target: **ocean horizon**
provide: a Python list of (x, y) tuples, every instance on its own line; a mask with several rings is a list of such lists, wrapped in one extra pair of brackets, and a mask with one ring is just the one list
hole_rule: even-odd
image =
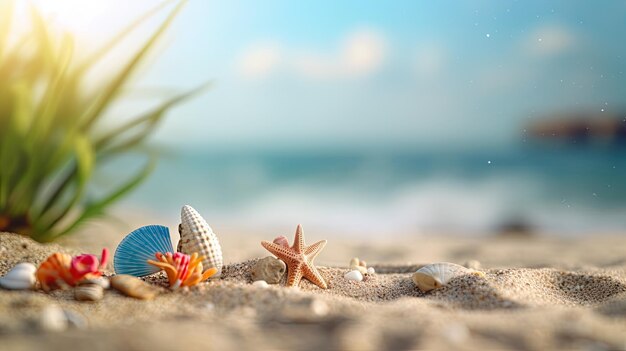
[[(465, 235), (488, 234), (501, 231), (512, 226), (528, 230), (567, 235), (626, 232), (626, 160), (621, 155), (621, 149), (607, 148), (548, 148), (537, 145), (522, 145), (516, 147), (437, 151), (261, 151), (176, 150), (163, 154), (153, 175), (134, 193), (120, 204), (121, 208), (141, 208), (150, 213), (165, 214), (177, 213), (183, 204), (190, 204), (200, 210), (208, 221), (248, 227), (262, 226), (290, 228), (297, 223), (309, 224), (337, 233), (440, 233)], [(129, 169), (138, 164), (137, 158), (128, 158), (110, 169)]]

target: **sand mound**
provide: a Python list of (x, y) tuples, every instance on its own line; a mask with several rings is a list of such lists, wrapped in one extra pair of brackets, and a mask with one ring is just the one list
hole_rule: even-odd
[(0, 232), (0, 257), (3, 257), (0, 261), (0, 274), (4, 275), (6, 272), (18, 263), (25, 262), (33, 263), (38, 265), (50, 255), (55, 252), (63, 252), (73, 254), (78, 254), (78, 252), (62, 247), (56, 244), (43, 244), (36, 242), (29, 238), (21, 235), (10, 233), (4, 233)]
[[(329, 289), (323, 290), (304, 280), (300, 286), (301, 290), (314, 292), (321, 295), (335, 295), (370, 302), (381, 302), (394, 300), (403, 297), (418, 297), (450, 303), (460, 308), (479, 309), (509, 308), (514, 307), (552, 305), (591, 305), (601, 303), (620, 293), (626, 292), (625, 276), (611, 276), (604, 273), (592, 272), (587, 273), (569, 272), (552, 269), (522, 269), (486, 270), (484, 276), (467, 275), (454, 279), (444, 288), (427, 293), (420, 292), (410, 279), (411, 273), (394, 273), (392, 269), (386, 269), (384, 274), (379, 273), (367, 278), (362, 282), (349, 281), (342, 277), (349, 269), (321, 267), (320, 270), (329, 284)], [(246, 262), (225, 266), (223, 276), (224, 280), (235, 282), (252, 283), (250, 272), (256, 260), (251, 260)], [(397, 266), (399, 272), (406, 272), (406, 267), (415, 268), (421, 265)]]
[[(72, 290), (46, 294), (40, 291), (17, 292), (0, 290), (0, 336), (3, 345), (27, 350), (81, 348), (92, 348), (94, 340), (104, 343), (94, 349), (168, 350), (174, 347), (189, 348), (244, 349), (417, 349), (496, 349), (509, 348), (529, 350), (564, 348), (616, 349), (626, 345), (626, 268), (615, 265), (609, 269), (590, 268), (583, 271), (571, 271), (548, 268), (487, 269), (484, 276), (467, 275), (453, 279), (446, 287), (427, 293), (419, 292), (409, 277), (421, 264), (374, 266), (378, 273), (359, 283), (342, 278), (348, 268), (321, 266), (320, 270), (330, 288), (323, 290), (305, 280), (298, 288), (286, 288), (279, 284), (262, 290), (251, 285), (251, 269), (257, 259), (226, 265), (221, 278), (192, 288), (173, 291), (163, 288), (163, 293), (151, 301), (134, 300), (109, 290), (97, 304), (74, 301)], [(57, 245), (43, 245), (14, 234), (0, 234), (1, 276), (15, 264), (28, 261), (37, 264), (55, 251), (68, 252)], [(71, 329), (62, 333), (43, 333), (35, 327), (43, 309), (54, 304), (78, 317), (89, 330)], [(166, 288), (167, 282), (163, 272), (144, 279)]]
[(624, 275), (610, 275), (604, 272), (570, 272), (552, 269), (507, 269), (490, 271), (487, 278), (502, 295), (529, 306), (538, 306), (555, 304), (576, 305), (591, 305), (601, 303), (622, 292), (626, 291), (626, 285), (624, 281)]

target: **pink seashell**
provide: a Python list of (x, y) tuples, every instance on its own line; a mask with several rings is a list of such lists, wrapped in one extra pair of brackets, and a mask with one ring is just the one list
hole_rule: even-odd
[(276, 237), (273, 241), (273, 243), (286, 247), (289, 247), (289, 243), (288, 239), (284, 236), (281, 235), (281, 236)]

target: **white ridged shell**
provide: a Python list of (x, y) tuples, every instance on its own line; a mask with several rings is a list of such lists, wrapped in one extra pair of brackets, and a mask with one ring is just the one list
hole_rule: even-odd
[(197, 252), (200, 256), (206, 256), (202, 263), (204, 270), (215, 267), (218, 271), (212, 278), (221, 276), (223, 262), (222, 251), (217, 237), (203, 217), (194, 209), (191, 206), (187, 205), (181, 209), (181, 224), (179, 228), (180, 236), (180, 240), (178, 244), (178, 251), (190, 255)]
[(463, 266), (452, 263), (442, 262), (444, 263), (435, 263), (427, 265), (419, 269), (413, 274), (412, 279), (419, 289), (425, 292), (439, 288), (445, 285), (452, 279), (458, 276), (475, 273), (476, 271), (463, 267)]
[(19, 263), (14, 267), (4, 276), (0, 280), (0, 287), (11, 290), (24, 290), (33, 288), (36, 280), (35, 276), (36, 268), (33, 264), (29, 263)]

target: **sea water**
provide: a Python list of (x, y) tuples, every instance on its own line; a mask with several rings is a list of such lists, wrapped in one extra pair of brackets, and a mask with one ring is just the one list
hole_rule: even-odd
[(293, 227), (296, 223), (311, 224), (336, 232), (357, 233), (404, 232), (489, 233), (511, 225), (564, 234), (611, 232), (626, 232), (626, 149), (611, 147), (547, 147), (526, 145), (499, 149), (428, 151), (412, 150), (390, 151), (215, 151), (211, 149), (173, 152), (163, 155), (153, 176), (120, 206), (139, 207), (155, 213), (177, 213), (183, 204), (190, 204), (215, 221), (252, 226)]

